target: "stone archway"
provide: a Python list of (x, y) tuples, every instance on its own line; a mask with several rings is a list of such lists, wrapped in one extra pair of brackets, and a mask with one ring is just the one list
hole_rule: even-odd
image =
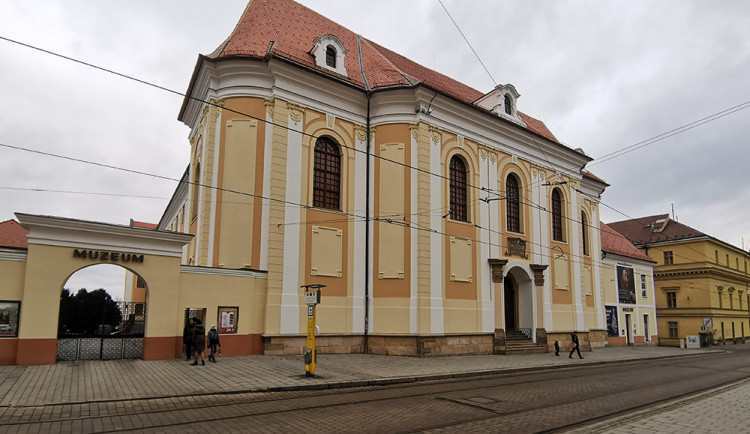
[(62, 287), (58, 323), (58, 327), (56, 361), (103, 360), (142, 359), (146, 326), (148, 289), (145, 279), (136, 273), (121, 265), (97, 264), (83, 267), (70, 275)]
[(530, 339), (534, 339), (534, 333), (536, 326), (536, 321), (534, 297), (535, 296), (534, 283), (532, 277), (527, 270), (520, 266), (514, 266), (511, 263), (506, 269), (503, 288), (505, 305), (504, 310), (506, 331), (511, 330), (520, 331)]
[(183, 246), (192, 239), (192, 235), (54, 217), (29, 215), (18, 213), (17, 217), (22, 226), (29, 231), (27, 236), (28, 242), (16, 354), (16, 365), (52, 364), (56, 361), (58, 320), (62, 285), (76, 270), (97, 264), (114, 264), (122, 266), (142, 277), (148, 282), (148, 311), (144, 311), (145, 319), (143, 346), (143, 359), (161, 359), (174, 357), (178, 312), (175, 300), (178, 295), (180, 280), (180, 261)]

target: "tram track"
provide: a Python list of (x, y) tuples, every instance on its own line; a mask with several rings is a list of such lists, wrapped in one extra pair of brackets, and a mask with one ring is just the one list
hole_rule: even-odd
[[(95, 432), (120, 432), (134, 430), (157, 430), (184, 425), (205, 425), (226, 424), (234, 420), (257, 419), (309, 412), (334, 412), (346, 406), (367, 408), (398, 402), (421, 402), (426, 399), (447, 401), (452, 405), (467, 405), (459, 399), (444, 398), (444, 396), (459, 396), (469, 393), (480, 396), (496, 389), (516, 390), (537, 388), (548, 383), (576, 384), (587, 378), (612, 375), (612, 366), (576, 367), (564, 370), (528, 372), (512, 375), (505, 374), (478, 378), (437, 380), (425, 382), (375, 387), (371, 386), (346, 389), (331, 389), (312, 391), (234, 394), (219, 394), (150, 399), (104, 403), (66, 404), (71, 407), (80, 406), (79, 410), (70, 412), (68, 417), (50, 417), (43, 420), (8, 420), (4, 415), (0, 427), (22, 428), (41, 423), (62, 426), (74, 422), (81, 426), (99, 427)], [(667, 361), (622, 363), (618, 368), (629, 368), (617, 374), (622, 377), (642, 370), (647, 363), (651, 370), (665, 366), (673, 370), (676, 360)], [(736, 380), (736, 378), (697, 389), (621, 409), (617, 414), (696, 393)], [(509, 415), (480, 404), (473, 407), (483, 415), (460, 421), (461, 425)], [(551, 402), (517, 409), (511, 413), (518, 419), (562, 404)], [(654, 385), (647, 381), (636, 384), (626, 392), (609, 396), (616, 401), (626, 394), (640, 394)], [(425, 430), (439, 430), (456, 424), (427, 424), (415, 429), (407, 429), (402, 432), (417, 432)], [(583, 394), (579, 397), (567, 399), (562, 405), (579, 405), (588, 401), (600, 399)], [(682, 360), (676, 365), (686, 365), (682, 369), (692, 371), (697, 369), (695, 360)], [(97, 406), (103, 414), (85, 415), (85, 406)], [(683, 376), (674, 376), (672, 383), (684, 382)], [(605, 417), (600, 415), (584, 420), (590, 422)]]

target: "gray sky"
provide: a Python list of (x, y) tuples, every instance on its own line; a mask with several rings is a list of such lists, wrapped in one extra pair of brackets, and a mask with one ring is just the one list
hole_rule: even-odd
[[(750, 1), (574, 1), (558, 2), (519, 0), (493, 1), (443, 1), (497, 82), (512, 83), (521, 94), (519, 110), (543, 120), (559, 140), (597, 158), (750, 100)], [(0, 143), (152, 173), (178, 179), (188, 163), (188, 129), (176, 119), (183, 98), (0, 39), (0, 81), (4, 85), (0, 111)], [(198, 54), (211, 52), (230, 34), (247, 1), (132, 0), (125, 2), (31, 0), (23, 2), (0, 0), (0, 35), (136, 77), (181, 92), (186, 89)], [(679, 221), (741, 248), (743, 236), (750, 246), (750, 229), (744, 216), (750, 214), (750, 184), (744, 182), (748, 160), (744, 148), (750, 133), (750, 107), (608, 161), (590, 163), (588, 169), (611, 184), (603, 196), (603, 222), (669, 212), (673, 203)], [(14, 212), (51, 215), (124, 224), (133, 219), (157, 223), (177, 183), (0, 147), (0, 222), (14, 217)], [(306, 6), (398, 53), (487, 93), (494, 85), (437, 0), (402, 1), (304, 0)]]

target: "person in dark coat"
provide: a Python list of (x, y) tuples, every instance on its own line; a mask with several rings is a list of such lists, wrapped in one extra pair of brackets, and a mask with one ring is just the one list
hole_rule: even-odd
[(217, 345), (220, 349), (221, 345), (219, 335), (215, 325), (212, 324), (207, 336), (207, 343), (210, 350), (209, 361), (216, 363), (216, 359), (215, 357), (217, 350)]
[(183, 331), (183, 342), (186, 356), (186, 360), (190, 360), (193, 356), (193, 352), (192, 339), (194, 324), (192, 317), (188, 322)]
[(195, 356), (195, 359), (192, 365), (198, 365), (198, 361), (200, 360), (201, 364), (205, 366), (205, 361), (203, 355), (204, 350), (206, 346), (205, 327), (201, 321), (197, 318), (193, 318), (194, 326), (192, 336), (192, 344)]
[(578, 337), (576, 331), (571, 332), (572, 347), (568, 358), (572, 358), (573, 352), (577, 352), (579, 359), (583, 359), (580, 352), (580, 346)]
[(554, 343), (555, 355), (558, 356), (559, 356), (559, 352), (560, 348), (558, 341), (555, 341)]

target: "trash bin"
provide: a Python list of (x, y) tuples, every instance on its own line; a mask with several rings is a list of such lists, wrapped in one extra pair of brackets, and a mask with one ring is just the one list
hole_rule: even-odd
[(680, 348), (686, 348), (686, 343), (685, 339), (682, 339), (681, 337), (680, 342)]

